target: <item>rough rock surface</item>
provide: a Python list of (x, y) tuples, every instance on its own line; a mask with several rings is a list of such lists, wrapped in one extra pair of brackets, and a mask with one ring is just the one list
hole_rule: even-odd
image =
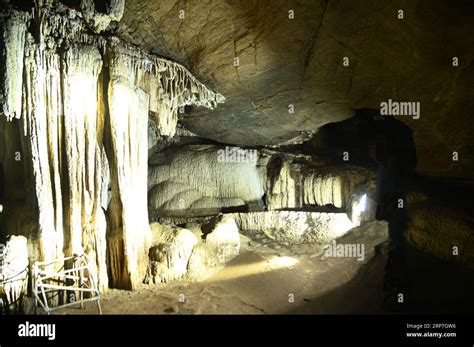
[(322, 207), (328, 205), (341, 209), (350, 210), (354, 199), (359, 199), (363, 194), (367, 194), (371, 199), (375, 198), (375, 172), (371, 169), (348, 165), (328, 165), (315, 167), (308, 162), (302, 162), (292, 163), (285, 159), (281, 159), (277, 154), (276, 159), (270, 161), (267, 165), (266, 190), (268, 210), (273, 210), (295, 208), (307, 208)]
[(424, 253), (455, 263), (460, 263), (469, 267), (474, 268), (474, 218), (461, 210), (454, 208), (431, 204), (425, 201), (422, 201), (408, 207), (409, 220), (405, 236), (410, 244), (415, 248)]
[(346, 213), (330, 213), (314, 212), (292, 211), (269, 211), (267, 212), (237, 213), (231, 215), (235, 220), (241, 231), (246, 234), (256, 232), (263, 232), (269, 237), (283, 244), (287, 245), (309, 243), (309, 244), (320, 243), (327, 243), (334, 239), (343, 235), (356, 226), (349, 218)]
[(266, 202), (268, 210), (275, 210), (285, 208), (293, 208), (302, 206), (300, 199), (300, 191), (296, 188), (301, 186), (301, 181), (300, 183), (301, 176), (295, 173), (289, 162), (278, 157), (274, 158), (276, 159), (270, 161), (267, 166), (266, 193)]
[(182, 146), (162, 153), (152, 161), (155, 165), (150, 164), (148, 172), (148, 182), (149, 190), (148, 197), (150, 209), (154, 215), (162, 216), (197, 215), (212, 215), (220, 212), (222, 208), (231, 207), (237, 207), (244, 208), (249, 205), (258, 204), (264, 193), (262, 179), (256, 162), (248, 161), (236, 162), (221, 160), (219, 156), (223, 148), (209, 145), (193, 145), (191, 146)]
[(168, 225), (161, 225), (157, 223), (150, 224), (153, 236), (153, 245), (150, 249), (149, 254), (150, 263), (148, 267), (145, 283), (164, 283), (181, 278), (186, 275), (189, 258), (198, 241), (195, 235), (190, 230)]
[[(350, 233), (338, 240), (338, 243), (365, 244), (365, 254), (364, 261), (360, 261), (355, 258), (325, 258), (316, 256), (311, 252), (299, 255), (281, 250), (274, 250), (254, 246), (248, 247), (246, 242), (242, 243), (240, 255), (221, 271), (203, 282), (181, 281), (165, 285), (147, 286), (133, 293), (121, 291), (112, 291), (101, 297), (101, 304), (105, 313), (110, 314), (286, 314), (354, 314), (381, 313), (383, 301), (382, 292), (383, 280), (386, 269), (387, 252), (382, 243), (388, 239), (388, 226), (386, 222), (375, 221), (355, 229)], [(84, 314), (94, 314), (95, 306), (91, 305), (84, 311), (72, 309), (63, 310), (59, 313)], [(420, 300), (426, 299), (426, 293), (420, 293)], [(294, 297), (294, 301), (288, 300), (290, 292)]]
[(350, 211), (355, 200), (366, 194), (372, 201), (375, 197), (375, 172), (371, 169), (348, 165), (335, 165), (315, 166), (309, 160), (291, 158), (292, 154), (275, 151), (265, 151), (249, 148), (237, 150), (247, 154), (234, 161), (229, 156), (225, 159), (226, 148), (236, 149), (239, 147), (225, 147), (213, 145), (183, 145), (173, 146), (152, 155), (149, 160), (148, 179), (148, 198), (151, 217), (205, 216), (225, 212), (255, 211), (289, 209), (315, 209), (330, 205), (334, 208)]
[(240, 250), (240, 234), (234, 219), (230, 216), (219, 215), (212, 218), (207, 222), (201, 225), (195, 224), (192, 231), (169, 224), (152, 223), (151, 227), (153, 234), (152, 246), (149, 252), (149, 263), (145, 283), (160, 283), (185, 278), (196, 281), (204, 280), (221, 270), (226, 263), (238, 255)]
[(240, 241), (239, 230), (234, 219), (228, 215), (219, 215), (206, 224), (202, 226), (203, 236), (202, 242), (197, 245), (194, 249), (189, 260), (188, 269), (188, 278), (195, 280), (205, 280), (223, 268), (226, 262), (230, 261), (240, 253)]
[[(121, 35), (127, 39), (185, 64), (203, 80), (226, 96), (227, 104), (213, 112), (192, 111), (183, 118), (189, 129), (201, 136), (239, 145), (275, 144), (292, 138), (307, 130), (315, 131), (322, 125), (351, 117), (351, 110), (366, 107), (378, 109), (381, 102), (389, 100), (421, 102), (421, 118), (397, 117), (413, 129), (419, 159), (418, 169), (427, 174), (472, 177), (474, 170), (472, 145), (474, 100), (471, 86), (474, 75), (474, 35), (465, 35), (474, 31), (473, 2), (463, 0), (448, 3), (444, 1), (301, 1), (293, 3), (281, 0), (269, 2), (261, 1), (172, 1), (138, 0), (126, 2)], [(460, 161), (451, 161), (452, 151), (459, 151)], [(452, 57), (459, 57), (459, 67), (452, 66)], [(403, 20), (397, 18), (399, 8), (405, 12)], [(349, 57), (349, 66), (343, 66), (343, 57)], [(289, 10), (294, 10), (294, 19), (289, 19)], [(294, 105), (294, 113), (289, 113), (289, 104)], [(239, 66), (234, 66), (235, 57), (239, 58)]]
[[(92, 0), (80, 0), (80, 7), (84, 18), (87, 23), (92, 30), (97, 33), (104, 31), (109, 25), (113, 21), (120, 21), (123, 15), (125, 7), (125, 0), (109, 0), (100, 2)], [(97, 4), (104, 6), (103, 12), (97, 10)]]

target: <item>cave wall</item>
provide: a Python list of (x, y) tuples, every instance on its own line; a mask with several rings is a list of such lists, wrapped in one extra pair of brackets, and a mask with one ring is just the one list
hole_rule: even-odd
[(151, 159), (148, 176), (149, 198), (149, 206), (153, 216), (206, 215), (218, 214), (223, 209), (240, 209), (246, 210), (258, 208), (263, 208), (262, 199), (264, 192), (264, 179), (261, 179), (265, 169), (258, 165), (259, 154), (256, 150), (243, 153), (255, 153), (255, 156), (243, 157), (240, 163), (237, 151), (246, 151), (235, 146), (226, 153), (234, 153), (234, 162), (230, 156), (225, 157), (225, 148), (221, 146), (209, 145), (190, 145), (184, 146), (172, 147)]
[(174, 143), (150, 155), (148, 173), (148, 206), (151, 219), (158, 220), (163, 217), (186, 217), (209, 216), (221, 213), (290, 210), (317, 211), (328, 210), (347, 213), (352, 220), (352, 207), (366, 193), (368, 201), (367, 220), (374, 218), (373, 211), (375, 207), (376, 173), (373, 168), (349, 165), (331, 165), (323, 161), (318, 163), (314, 162), (312, 157), (294, 153), (263, 149), (231, 147), (214, 144), (187, 144), (185, 139), (180, 143)]

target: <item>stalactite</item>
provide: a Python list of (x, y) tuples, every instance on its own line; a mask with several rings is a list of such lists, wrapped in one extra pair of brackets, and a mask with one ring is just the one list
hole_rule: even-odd
[(202, 106), (213, 109), (226, 100), (221, 94), (213, 92), (200, 82), (183, 66), (171, 61), (146, 53), (134, 46), (125, 43), (115, 38), (110, 38), (109, 43), (111, 58), (110, 66), (129, 72), (133, 83), (150, 95), (150, 105), (149, 110), (156, 115), (155, 121), (162, 136), (171, 136), (175, 134), (179, 108), (188, 105)]
[[(149, 246), (150, 232), (148, 224), (147, 199), (147, 170), (148, 148), (147, 138), (148, 128), (148, 115), (150, 111), (156, 115), (155, 121), (160, 134), (166, 136), (174, 136), (176, 129), (178, 107), (192, 104), (212, 108), (225, 99), (219, 94), (211, 91), (193, 77), (190, 72), (180, 65), (146, 53), (134, 46), (126, 44), (115, 38), (110, 38), (107, 47), (110, 71), (109, 95), (108, 99), (110, 119), (110, 127), (114, 157), (114, 173), (112, 177), (112, 199), (110, 213), (111, 224), (108, 240), (109, 275), (114, 286), (132, 289), (143, 279), (148, 263), (147, 251)], [(188, 89), (183, 87), (189, 85)]]
[[(57, 55), (50, 50), (36, 44), (28, 33), (25, 53), (25, 117), (26, 133), (30, 139), (33, 170), (35, 181), (39, 218), (39, 251), (42, 258), (46, 261), (54, 259), (62, 254), (62, 228), (56, 231), (56, 216), (54, 204), (56, 198), (53, 193), (53, 186), (60, 191), (60, 183), (54, 181), (54, 164), (57, 158), (53, 158), (53, 164), (49, 161), (54, 154), (56, 149), (48, 146), (54, 143), (48, 139), (48, 127), (52, 125), (49, 121), (58, 117), (58, 104), (62, 103), (58, 99), (47, 103), (48, 97), (55, 98), (59, 93), (59, 83), (53, 84), (54, 77), (46, 77), (59, 74), (59, 64)], [(61, 199), (56, 204), (61, 205)], [(62, 227), (62, 220), (58, 224)]]
[(80, 254), (85, 251), (95, 255), (100, 281), (99, 286), (105, 286), (106, 281), (105, 244), (104, 239), (106, 226), (104, 213), (100, 208), (102, 199), (101, 195), (100, 178), (104, 159), (98, 140), (98, 132), (102, 131), (103, 126), (98, 111), (98, 80), (102, 65), (101, 55), (95, 46), (84, 45), (72, 46), (64, 53), (62, 74), (63, 80), (64, 116), (64, 142), (66, 153), (66, 161), (68, 176), (68, 202), (66, 210), (70, 237), (65, 246), (68, 254)]
[(119, 21), (122, 17), (124, 12), (125, 4), (125, 0), (110, 0), (106, 6), (104, 13), (97, 11), (95, 4), (93, 0), (81, 0), (80, 4), (83, 16), (89, 26), (94, 32), (99, 33), (107, 28), (111, 21)]
[(342, 208), (349, 212), (353, 204), (358, 201), (363, 194), (366, 194), (370, 201), (374, 198), (375, 190), (375, 171), (368, 169), (360, 168), (353, 166), (326, 166), (328, 167), (310, 169), (305, 171), (302, 186), (303, 201), (306, 206), (312, 205), (319, 206), (332, 205), (337, 208)]
[(328, 174), (326, 175), (315, 172), (312, 172), (304, 178), (304, 203), (310, 205), (324, 206), (330, 204), (335, 207), (340, 208), (345, 206), (344, 185), (343, 177)]
[(0, 112), (9, 120), (16, 118), (20, 118), (22, 103), (23, 58), (25, 42), (25, 35), (28, 16), (25, 12), (10, 11), (0, 14), (1, 27), (2, 33), (2, 43), (0, 44), (2, 69), (0, 69), (0, 79), (2, 86), (0, 93)]

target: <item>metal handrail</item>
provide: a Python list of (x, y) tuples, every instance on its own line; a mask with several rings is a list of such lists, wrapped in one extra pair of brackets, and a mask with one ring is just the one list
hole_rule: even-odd
[[(53, 310), (79, 304), (82, 310), (84, 307), (84, 303), (90, 301), (96, 301), (99, 313), (102, 314), (100, 303), (100, 293), (86, 254), (75, 255), (44, 262), (35, 262), (33, 266), (33, 278), (34, 288), (33, 292), (35, 301), (35, 310), (38, 302), (48, 315)], [(80, 300), (52, 307), (48, 306), (48, 298), (46, 294), (56, 291), (71, 291), (80, 293)], [(50, 266), (59, 262), (63, 264), (58, 270), (52, 271), (48, 271), (40, 268)], [(74, 260), (72, 268), (64, 270), (64, 263), (69, 260)], [(59, 285), (46, 283), (44, 282), (55, 280), (65, 285)], [(77, 281), (79, 282), (77, 287), (69, 283), (66, 285), (67, 280)], [(84, 298), (84, 293), (93, 293), (94, 297)], [(84, 270), (88, 270), (88, 275), (84, 277)], [(88, 280), (89, 287), (83, 287)], [(62, 281), (57, 278), (59, 277), (63, 278)]]

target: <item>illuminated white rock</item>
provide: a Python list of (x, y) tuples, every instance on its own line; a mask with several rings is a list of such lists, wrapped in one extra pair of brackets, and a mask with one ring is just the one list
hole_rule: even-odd
[(28, 267), (28, 254), (27, 239), (22, 236), (9, 236), (5, 245), (2, 244), (0, 248), (0, 263), (1, 267), (0, 276), (0, 300), (1, 306), (5, 312), (18, 312), (21, 308), (21, 297), (26, 294), (27, 289)]
[(151, 166), (148, 171), (149, 205), (158, 216), (201, 215), (212, 215), (220, 212), (222, 207), (244, 207), (248, 204), (261, 200), (264, 193), (263, 184), (257, 167), (254, 162), (222, 162), (218, 160), (219, 147), (207, 145), (194, 145), (190, 146), (184, 146), (175, 151), (168, 151), (160, 160), (159, 165)]
[(268, 164), (267, 173), (267, 206), (269, 210), (275, 210), (285, 208), (292, 208), (297, 207), (296, 200), (296, 184), (295, 179), (293, 176), (292, 169), (288, 161), (284, 161), (279, 158), (274, 159)]
[(83, 16), (89, 25), (89, 27), (97, 33), (105, 30), (109, 25), (111, 21), (120, 21), (123, 15), (125, 6), (125, 0), (101, 0), (100, 3), (102, 3), (106, 10), (102, 12), (97, 11), (95, 2), (92, 0), (81, 0), (80, 4)]
[(188, 278), (195, 280), (205, 280), (223, 268), (226, 262), (230, 261), (238, 255), (240, 251), (240, 237), (238, 228), (234, 219), (228, 215), (221, 215), (214, 218), (208, 223), (201, 227), (204, 233), (202, 241), (195, 246), (188, 263)]
[(344, 188), (343, 186), (344, 182), (343, 177), (332, 175), (323, 175), (313, 172), (304, 178), (304, 203), (321, 206), (329, 205), (330, 204), (338, 208), (345, 206), (344, 199)]
[(23, 66), (23, 61), (25, 42), (25, 35), (28, 17), (25, 13), (14, 11), (4, 13), (0, 13), (2, 30), (3, 34), (3, 42), (1, 56), (2, 56), (1, 63), (3, 65), (0, 71), (0, 78), (2, 85), (0, 89), (0, 113), (2, 113), (9, 119), (16, 118), (20, 118), (22, 106)]
[(328, 213), (314, 212), (292, 211), (268, 211), (264, 212), (238, 213), (230, 214), (235, 220), (240, 230), (246, 233), (251, 233), (257, 231), (263, 232), (269, 237), (279, 242), (289, 244), (316, 243), (326, 243), (345, 234), (355, 226), (345, 213)]
[(162, 225), (154, 223), (150, 225), (154, 237), (153, 244), (149, 252), (150, 263), (148, 267), (145, 283), (164, 283), (181, 278), (186, 275), (188, 268), (188, 262), (194, 247), (199, 241), (192, 232), (186, 229), (168, 225)]
[[(154, 114), (154, 120), (161, 135), (171, 136), (175, 134), (178, 106), (193, 105), (213, 108), (225, 100), (223, 96), (210, 90), (196, 79), (187, 69), (177, 63), (149, 54), (114, 37), (105, 38), (90, 31), (91, 26), (95, 31), (103, 30), (109, 20), (119, 20), (123, 11), (123, 0), (110, 0), (103, 16), (92, 9), (93, 1), (83, 0), (82, 7), (85, 13), (81, 14), (59, 2), (41, 1), (32, 11), (34, 18), (25, 12), (0, 11), (0, 23), (3, 27), (1, 72), (2, 84), (0, 105), (2, 116), (0, 160), (5, 168), (9, 183), (15, 182), (14, 177), (20, 176), (25, 184), (15, 195), (28, 202), (25, 206), (8, 206), (9, 213), (5, 215), (5, 224), (11, 227), (10, 233), (28, 233), (31, 240), (31, 256), (36, 260), (47, 261), (82, 252), (90, 255), (102, 291), (110, 284), (116, 287), (132, 289), (143, 280), (147, 266), (150, 234), (147, 209), (147, 124), (150, 112)], [(27, 232), (11, 210), (20, 211), (19, 216), (28, 215)], [(21, 164), (16, 161), (17, 151), (21, 156)], [(108, 188), (109, 182), (111, 189), (110, 206)]]

